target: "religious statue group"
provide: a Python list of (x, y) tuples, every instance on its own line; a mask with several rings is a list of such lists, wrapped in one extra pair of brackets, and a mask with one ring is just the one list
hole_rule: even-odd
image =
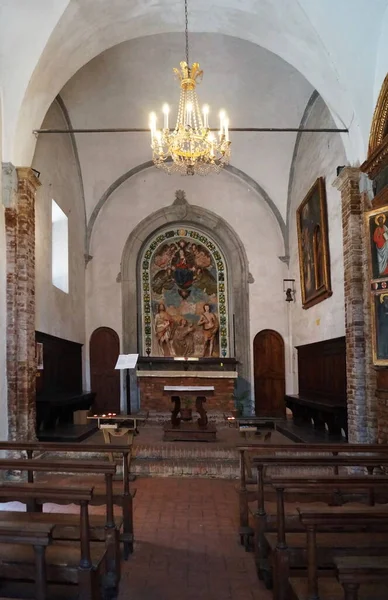
[(217, 333), (219, 329), (219, 323), (215, 309), (217, 294), (217, 282), (211, 256), (207, 249), (200, 244), (181, 239), (163, 245), (154, 256), (151, 285), (155, 308), (154, 321), (154, 331), (159, 354), (163, 356), (177, 356), (181, 357), (200, 356), (213, 356), (217, 348)]

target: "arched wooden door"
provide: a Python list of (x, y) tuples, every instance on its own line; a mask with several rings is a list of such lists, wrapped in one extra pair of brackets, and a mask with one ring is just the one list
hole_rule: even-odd
[(280, 334), (272, 330), (263, 330), (256, 335), (254, 341), (254, 374), (255, 396), (255, 412), (257, 416), (280, 417), (285, 416), (285, 362), (284, 341)]
[(120, 348), (119, 337), (115, 331), (107, 327), (100, 327), (93, 332), (90, 339), (90, 360), (91, 382), (91, 390), (97, 394), (93, 406), (93, 411), (97, 414), (120, 413), (120, 371), (115, 369), (115, 365), (120, 352)]

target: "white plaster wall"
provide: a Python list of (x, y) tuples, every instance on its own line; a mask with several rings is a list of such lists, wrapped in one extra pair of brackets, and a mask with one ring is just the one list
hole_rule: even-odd
[[(72, 148), (70, 138), (64, 135), (53, 135), (39, 138), (32, 166), (41, 173), (40, 180), (42, 184), (37, 193), (36, 200), (36, 330), (76, 342), (84, 343), (85, 331), (85, 290), (84, 245), (85, 221), (84, 208), (81, 196), (79, 180)], [(65, 293), (52, 284), (52, 271), (51, 204), (53, 198), (68, 217), (69, 235), (69, 294)], [(53, 128), (66, 127), (58, 103), (53, 103), (45, 119), (44, 126)]]
[[(340, 136), (327, 133), (303, 133), (296, 158), (291, 194), (290, 227), (290, 277), (296, 280), (296, 301), (289, 304), (292, 345), (297, 346), (345, 335), (344, 288), (343, 255), (343, 243), (340, 192), (331, 185), (336, 177), (336, 166), (346, 165), (346, 158)], [(317, 178), (325, 177), (326, 187), (331, 275), (332, 296), (320, 303), (306, 310), (302, 309), (296, 221), (296, 210)], [(305, 127), (332, 127), (333, 122), (327, 108), (322, 99), (318, 98), (313, 106)], [(294, 363), (294, 388), (296, 392), (296, 367)]]
[[(121, 127), (148, 128), (150, 111), (156, 111), (158, 118), (158, 125), (162, 126), (162, 105), (167, 101), (171, 106), (170, 127), (175, 126), (180, 89), (172, 70), (185, 57), (182, 34), (165, 34), (128, 41), (108, 50), (83, 67), (67, 84), (60, 93), (75, 128), (108, 128)], [(282, 59), (252, 43), (219, 34), (194, 34), (191, 38), (191, 60), (198, 60), (204, 72), (203, 82), (197, 87), (200, 104), (210, 104), (209, 122), (212, 127), (219, 127), (219, 110), (223, 108), (227, 110), (231, 127), (298, 127), (306, 104), (313, 91), (312, 87), (302, 75)], [(150, 137), (148, 133), (117, 133), (113, 134), (81, 134), (76, 136), (83, 176), (88, 217), (99, 198), (113, 181), (130, 169), (151, 159)], [(231, 133), (232, 149), (231, 163), (259, 182), (277, 205), (284, 219), (286, 211), (288, 177), (296, 133)]]
[(252, 346), (254, 336), (262, 329), (273, 328), (285, 338), (287, 333), (287, 314), (282, 289), (282, 282), (287, 268), (277, 257), (285, 252), (278, 225), (271, 211), (258, 194), (232, 175), (227, 172), (205, 178), (170, 176), (155, 169), (150, 169), (133, 177), (117, 189), (103, 208), (96, 223), (92, 239), (91, 253), (93, 257), (87, 268), (86, 281), (86, 339), (90, 340), (90, 335), (97, 327), (106, 326), (113, 328), (122, 339), (121, 284), (117, 281), (123, 249), (128, 236), (137, 224), (155, 211), (172, 204), (177, 189), (183, 189), (189, 203), (205, 208), (219, 215), (233, 227), (243, 243), (249, 260), (249, 269), (255, 282), (249, 285), (250, 301), (250, 340), (246, 340)]

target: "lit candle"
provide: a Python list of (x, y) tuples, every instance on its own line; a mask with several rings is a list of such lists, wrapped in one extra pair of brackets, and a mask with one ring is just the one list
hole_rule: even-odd
[(228, 130), (229, 124), (229, 120), (230, 119), (226, 118), (224, 120), (224, 127), (225, 139), (228, 143), (229, 139), (229, 134)]
[(153, 141), (154, 136), (155, 138), (156, 128), (156, 115), (153, 111), (149, 116), (149, 125), (151, 132), (151, 141)]
[(186, 105), (186, 125), (191, 126), (191, 122), (192, 110), (193, 107), (191, 102), (188, 102)]
[(168, 104), (164, 104), (163, 106), (164, 122), (164, 129), (169, 129), (169, 108)]
[(220, 129), (219, 133), (221, 137), (223, 133), (224, 120), (226, 115), (224, 110), (221, 110), (219, 114), (220, 122)]
[(208, 120), (209, 111), (209, 107), (208, 105), (204, 105), (202, 110), (204, 119), (204, 127), (207, 128), (209, 127)]
[(214, 145), (215, 137), (213, 133), (211, 133), (208, 135), (208, 139), (211, 145), (210, 148), (210, 154), (211, 158), (214, 158)]

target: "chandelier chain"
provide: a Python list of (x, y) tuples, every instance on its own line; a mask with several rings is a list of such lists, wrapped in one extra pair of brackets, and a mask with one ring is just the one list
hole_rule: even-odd
[(187, 0), (185, 0), (185, 30), (186, 50), (186, 62), (189, 69), (190, 69), (189, 56), (189, 48), (188, 29), (188, 11)]

